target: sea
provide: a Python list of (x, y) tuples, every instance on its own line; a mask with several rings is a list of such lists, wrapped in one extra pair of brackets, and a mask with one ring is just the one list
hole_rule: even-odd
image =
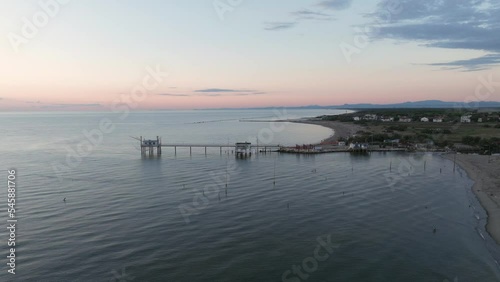
[[(500, 281), (500, 248), (485, 230), (487, 215), (471, 191), (473, 182), (462, 169), (435, 153), (396, 153), (297, 155), (255, 151), (248, 158), (237, 158), (231, 148), (191, 148), (164, 148), (161, 156), (142, 156), (137, 138), (155, 139), (159, 136), (164, 144), (232, 144), (246, 141), (261, 145), (298, 145), (316, 143), (334, 134), (331, 129), (313, 125), (275, 121), (344, 113), (337, 110), (289, 110), (279, 109), (239, 110), (156, 111), (121, 113), (85, 112), (0, 112), (0, 174), (3, 178), (0, 238), (2, 252), (0, 281), (205, 281), (209, 282), (268, 281), (298, 282), (303, 281), (434, 281), (439, 282)], [(14, 175), (15, 193), (7, 194), (9, 172)], [(8, 207), (7, 199), (13, 198), (16, 206)], [(12, 266), (12, 247), (16, 258)]]

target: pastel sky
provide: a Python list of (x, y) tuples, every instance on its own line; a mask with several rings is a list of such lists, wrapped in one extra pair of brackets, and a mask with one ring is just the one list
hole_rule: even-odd
[[(331, 105), (350, 103), (388, 103), (436, 99), (450, 101), (464, 101), (472, 96), (481, 80), (493, 76), (494, 81), (500, 81), (500, 3), (496, 0), (329, 0), (134, 0), (36, 0), (0, 0), (0, 111), (17, 110), (107, 110), (116, 101), (131, 94), (150, 73), (145, 69), (159, 69), (170, 74), (148, 90), (146, 98), (133, 102), (136, 109), (187, 109), (237, 107)], [(485, 99), (500, 102), (500, 89)]]

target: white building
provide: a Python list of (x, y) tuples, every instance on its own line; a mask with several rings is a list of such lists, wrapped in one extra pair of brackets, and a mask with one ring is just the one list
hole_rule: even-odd
[(461, 123), (471, 123), (471, 117), (473, 116), (469, 115), (464, 115), (466, 116), (462, 116), (461, 119)]
[(443, 118), (437, 117), (439, 118), (434, 118), (433, 121), (435, 123), (442, 123), (443, 122)]
[(378, 118), (379, 117), (375, 114), (367, 114), (364, 116), (364, 120), (370, 120), (374, 121), (372, 120), (377, 120)]
[(407, 117), (400, 117), (399, 120), (399, 122), (409, 123), (412, 122), (412, 119)]
[(352, 118), (354, 119), (352, 120), (356, 121), (360, 121), (361, 119), (361, 118), (357, 116)]
[(423, 117), (422, 119), (421, 117), (421, 122), (429, 122), (429, 118), (425, 117)]

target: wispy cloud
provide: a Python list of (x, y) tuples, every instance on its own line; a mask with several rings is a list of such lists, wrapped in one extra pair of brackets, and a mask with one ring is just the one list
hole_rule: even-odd
[(500, 65), (500, 54), (490, 54), (484, 56), (470, 59), (451, 61), (453, 62), (437, 63), (433, 63), (428, 65), (435, 66), (440, 66), (446, 69), (461, 69), (465, 71), (477, 71), (487, 69), (496, 65)]
[(235, 89), (215, 88), (208, 88), (206, 89), (202, 89), (196, 90), (191, 94), (177, 94), (165, 93), (157, 94), (158, 96), (177, 97), (201, 97), (199, 96), (208, 97), (219, 97), (223, 96), (227, 97), (234, 96), (244, 96), (263, 95), (268, 93), (260, 91), (252, 90)]
[(208, 88), (210, 89), (205, 89), (195, 90), (195, 92), (208, 93), (225, 93), (230, 92), (234, 93), (241, 92), (253, 92), (253, 90), (246, 90), (232, 89), (214, 88)]
[[(499, 64), (498, 57), (500, 53), (500, 37), (494, 34), (500, 34), (500, 2), (487, 0), (443, 0), (439, 1), (429, 0), (400, 0), (401, 12), (393, 15), (390, 21), (380, 25), (372, 36), (376, 39), (393, 39), (403, 41), (410, 41), (421, 42), (424, 46), (437, 48), (477, 50), (490, 52), (489, 55), (479, 58), (434, 64), (440, 66), (448, 65), (469, 70), (478, 70), (491, 67)], [(387, 13), (386, 1), (381, 1), (376, 12), (367, 16), (374, 20), (374, 24), (382, 22)]]
[(335, 20), (331, 15), (326, 13), (304, 9), (302, 10), (297, 11), (290, 13), (298, 18), (296, 19), (298, 20), (317, 20), (330, 21)]
[(47, 104), (41, 108), (64, 108), (81, 107), (99, 107), (102, 105), (98, 104)]
[(260, 95), (264, 95), (268, 93), (264, 92), (252, 92), (250, 93), (237, 93), (233, 95), (236, 96), (249, 96)]
[[(336, 19), (329, 13), (325, 10), (330, 10), (334, 9), (338, 10), (348, 8), (350, 5), (351, 0), (337, 0), (333, 1), (323, 1), (311, 7), (313, 9), (303, 9), (291, 12), (289, 14), (293, 16), (293, 20), (285, 21), (277, 22), (279, 21), (268, 22), (264, 23), (264, 29), (270, 31), (276, 31), (290, 29), (295, 27), (302, 21), (308, 20), (317, 21), (332, 21)], [(322, 11), (318, 11), (318, 7), (320, 7)]]
[(161, 93), (163, 94), (158, 94), (156, 95), (163, 96), (178, 97), (188, 97), (192, 95), (184, 94), (175, 94), (165, 93)]
[(264, 29), (269, 31), (273, 31), (289, 29), (294, 27), (297, 23), (296, 21), (294, 22), (270, 22), (264, 23)]
[(322, 1), (317, 5), (327, 9), (339, 10), (343, 10), (347, 9), (351, 6), (352, 2), (352, 0), (325, 0), (327, 1)]

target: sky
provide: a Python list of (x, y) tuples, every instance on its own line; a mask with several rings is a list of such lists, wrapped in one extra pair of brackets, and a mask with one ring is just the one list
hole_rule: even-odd
[[(425, 100), (464, 101), (477, 100), (500, 101), (500, 16), (500, 3), (495, 0), (269, 0), (100, 0), (0, 0), (0, 111), (108, 110), (123, 102), (138, 110), (228, 108), (349, 104), (356, 103), (394, 103)], [(478, 94), (478, 86), (490, 80), (489, 91)]]

